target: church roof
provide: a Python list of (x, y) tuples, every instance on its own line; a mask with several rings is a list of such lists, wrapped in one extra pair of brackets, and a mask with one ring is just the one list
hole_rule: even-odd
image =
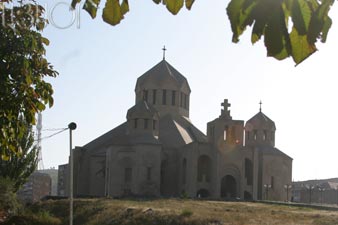
[(188, 118), (182, 116), (176, 115), (172, 115), (168, 114), (160, 119), (160, 134), (159, 138), (164, 147), (168, 146), (173, 147), (179, 147), (194, 142), (205, 143), (207, 142), (207, 138), (199, 129), (194, 126)]
[(188, 88), (190, 92), (190, 88), (186, 78), (178, 71), (172, 66), (164, 59), (156, 65), (141, 76), (137, 79), (136, 88), (134, 89), (136, 89), (143, 86), (148, 80), (150, 80), (154, 83), (159, 85), (161, 84), (169, 78), (170, 79), (174, 79), (177, 83), (179, 87), (182, 87), (185, 83), (188, 87)]
[(154, 116), (158, 117), (159, 116), (157, 111), (153, 106), (149, 104), (145, 101), (141, 100), (143, 101), (140, 101), (131, 108), (128, 110), (127, 115), (127, 119), (130, 118), (136, 118), (140, 116), (145, 114), (152, 117)]
[(254, 128), (260, 127), (263, 128), (267, 128), (272, 130), (276, 130), (276, 127), (274, 121), (273, 121), (267, 116), (262, 112), (260, 111), (254, 116), (246, 122), (246, 128), (248, 124)]
[(115, 145), (128, 145), (145, 143), (150, 144), (159, 144), (159, 141), (150, 134), (145, 134), (140, 137), (138, 137), (133, 135), (129, 135), (127, 132), (127, 122), (126, 122), (111, 130), (90, 142), (84, 146), (82, 147), (88, 150), (98, 150), (98, 149), (106, 146)]
[(274, 147), (266, 146), (262, 147), (259, 147), (259, 152), (263, 153), (264, 154), (276, 155), (286, 157), (290, 159), (292, 159), (292, 158), (283, 152), (278, 149)]

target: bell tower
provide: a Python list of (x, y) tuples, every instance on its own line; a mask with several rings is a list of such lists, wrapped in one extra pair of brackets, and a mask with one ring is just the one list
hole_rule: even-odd
[(223, 148), (227, 146), (230, 147), (243, 146), (243, 135), (244, 121), (238, 120), (233, 120), (231, 116), (230, 109), (228, 108), (232, 105), (228, 101), (228, 99), (224, 99), (223, 103), (221, 103), (222, 108), (221, 111), (221, 115), (217, 118), (207, 124), (207, 133), (208, 141), (221, 148)]

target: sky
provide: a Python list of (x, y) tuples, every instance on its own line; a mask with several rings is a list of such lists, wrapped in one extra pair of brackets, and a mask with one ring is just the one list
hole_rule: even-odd
[[(319, 51), (296, 67), (291, 59), (280, 61), (267, 57), (263, 40), (253, 46), (250, 41), (251, 29), (248, 29), (237, 44), (231, 42), (232, 35), (225, 9), (229, 1), (195, 1), (192, 10), (182, 9), (177, 16), (171, 15), (163, 5), (156, 5), (151, 0), (137, 1), (130, 1), (130, 11), (120, 25), (113, 27), (103, 22), (100, 10), (97, 18), (93, 21), (84, 10), (68, 11), (70, 1), (43, 2), (50, 23), (43, 33), (50, 41), (47, 51), (47, 58), (60, 75), (56, 78), (48, 78), (54, 89), (54, 106), (43, 112), (43, 138), (53, 134), (49, 129), (68, 127), (69, 122), (77, 122), (77, 128), (73, 133), (73, 146), (82, 146), (122, 123), (125, 122), (127, 110), (135, 104), (134, 90), (137, 78), (162, 60), (162, 47), (166, 45), (166, 60), (187, 78), (192, 90), (190, 98), (190, 119), (201, 131), (206, 132), (206, 124), (220, 115), (222, 99), (229, 99), (231, 106), (231, 114), (234, 119), (247, 121), (259, 111), (259, 102), (262, 101), (262, 111), (275, 122), (277, 128), (276, 135), (276, 147), (293, 158), (293, 180), (320, 179), (338, 177), (338, 149), (335, 141), (338, 135), (338, 108), (336, 98), (338, 94), (337, 61), (336, 57), (338, 33), (338, 5), (333, 6), (330, 15), (334, 22), (325, 44), (318, 44)], [(69, 150), (69, 132), (65, 132), (42, 140), (42, 155), (45, 168), (57, 167), (68, 162)]]

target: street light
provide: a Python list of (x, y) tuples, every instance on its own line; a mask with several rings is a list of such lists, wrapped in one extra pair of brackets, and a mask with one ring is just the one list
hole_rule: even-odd
[(70, 219), (69, 224), (72, 225), (73, 225), (73, 159), (72, 142), (72, 131), (76, 129), (77, 126), (76, 123), (72, 122), (68, 125), (69, 130), (70, 146), (70, 194)]
[(287, 198), (286, 200), (288, 203), (289, 199), (289, 191), (292, 187), (293, 186), (289, 184), (285, 184), (287, 185), (284, 185), (284, 187), (286, 190)]
[(264, 184), (265, 191), (266, 195), (266, 200), (270, 199), (268, 197), (268, 190), (272, 187), (271, 184)]
[(309, 204), (311, 204), (312, 191), (315, 187), (312, 185), (307, 185), (305, 186), (306, 188), (307, 189), (309, 190)]

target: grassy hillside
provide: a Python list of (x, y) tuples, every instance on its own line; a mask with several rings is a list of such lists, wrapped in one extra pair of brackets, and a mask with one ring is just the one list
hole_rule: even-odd
[[(85, 200), (77, 200), (74, 205), (75, 209), (74, 221), (74, 225), (205, 225), (238, 224), (258, 225), (271, 224), (292, 224), (297, 225), (301, 224), (330, 225), (338, 224), (338, 212), (296, 207), (272, 205), (260, 203), (231, 202), (211, 201), (179, 200), (176, 199), (143, 201), (131, 200), (87, 199)], [(68, 201), (64, 200), (48, 201), (37, 204), (32, 207), (32, 215), (40, 215), (44, 216), (45, 221), (49, 220), (48, 224), (68, 224)], [(25, 217), (25, 224), (45, 224), (36, 222), (28, 223), (29, 218)], [(12, 220), (10, 224), (22, 225)]]

